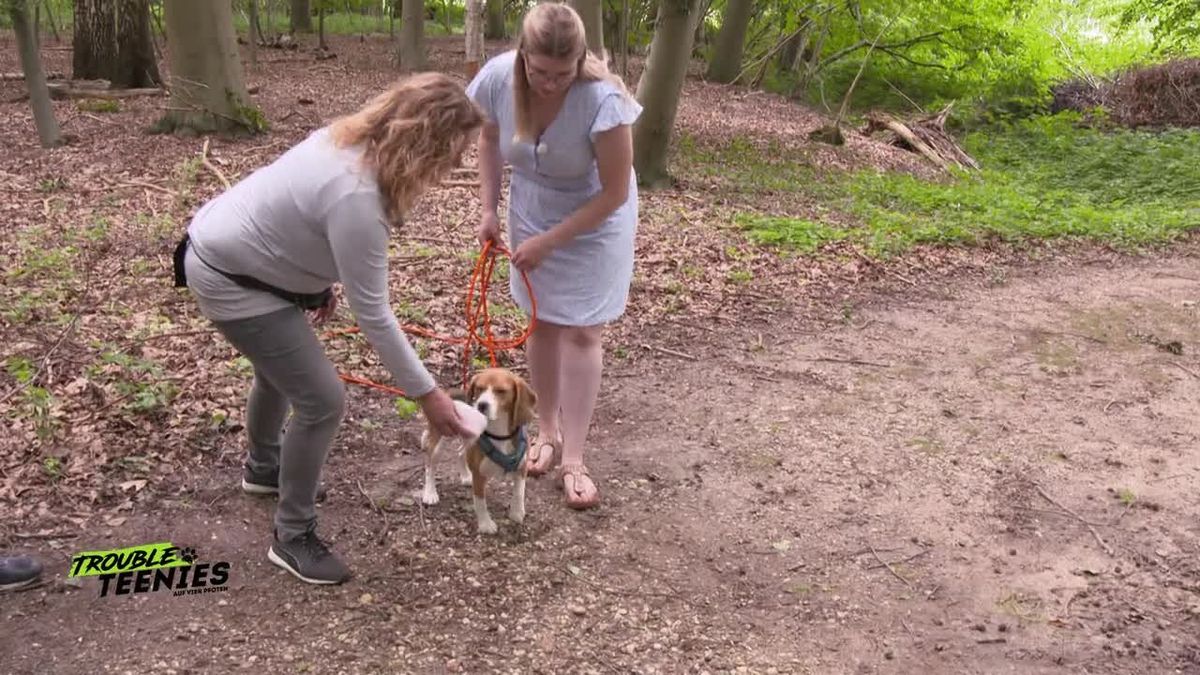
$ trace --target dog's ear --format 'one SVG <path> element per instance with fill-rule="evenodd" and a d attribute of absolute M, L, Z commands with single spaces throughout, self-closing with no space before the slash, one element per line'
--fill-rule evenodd
<path fill-rule="evenodd" d="M 465 393 L 467 403 L 474 402 L 479 393 L 479 388 L 477 384 L 477 376 L 471 378 Z"/>
<path fill-rule="evenodd" d="M 525 381 L 519 377 L 516 381 L 514 400 L 514 417 L 517 425 L 523 426 L 532 422 L 536 415 L 537 394 Z"/>

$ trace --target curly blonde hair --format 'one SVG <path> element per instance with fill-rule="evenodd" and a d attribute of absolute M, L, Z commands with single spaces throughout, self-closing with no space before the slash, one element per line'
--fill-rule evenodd
<path fill-rule="evenodd" d="M 363 161 L 374 173 L 382 194 L 387 215 L 397 227 L 419 197 L 432 185 L 439 183 L 460 163 L 476 131 L 484 124 L 485 114 L 466 93 L 463 86 L 445 73 L 423 72 L 403 78 L 355 112 L 337 119 L 329 126 L 334 143 L 341 147 L 363 145 Z"/>
<path fill-rule="evenodd" d="M 517 40 L 513 76 L 515 124 L 517 138 L 531 142 L 537 133 L 530 112 L 530 86 L 527 75 L 525 54 L 532 54 L 555 59 L 574 58 L 577 62 L 577 79 L 589 81 L 606 79 L 615 84 L 623 94 L 629 95 L 624 80 L 609 70 L 607 64 L 587 49 L 585 26 L 579 14 L 571 6 L 551 0 L 534 6 L 525 17 Z"/>

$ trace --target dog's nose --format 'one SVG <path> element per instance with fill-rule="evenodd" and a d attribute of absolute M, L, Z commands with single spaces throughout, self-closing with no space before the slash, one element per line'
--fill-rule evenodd
<path fill-rule="evenodd" d="M 486 415 L 488 412 L 489 406 L 489 402 L 485 400 L 477 401 L 475 408 Z"/>

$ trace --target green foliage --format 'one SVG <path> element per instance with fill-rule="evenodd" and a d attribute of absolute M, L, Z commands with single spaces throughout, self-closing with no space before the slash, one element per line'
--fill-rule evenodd
<path fill-rule="evenodd" d="M 402 397 L 398 397 L 395 401 L 395 408 L 398 415 L 401 419 L 408 419 L 414 416 L 419 411 L 420 407 L 418 403 L 410 399 Z"/>
<path fill-rule="evenodd" d="M 1200 225 L 1200 166 L 1193 159 L 1200 151 L 1200 131 L 1185 130 L 1157 133 L 1124 130 L 1108 131 L 1082 125 L 1079 114 L 1065 113 L 1006 124 L 967 136 L 965 147 L 985 167 L 978 174 L 961 172 L 945 181 L 926 181 L 908 174 L 870 170 L 831 174 L 814 183 L 810 168 L 796 155 L 773 158 L 769 165 L 778 180 L 844 216 L 834 219 L 741 213 L 735 220 L 753 242 L 805 254 L 817 253 L 826 245 L 846 242 L 862 248 L 868 255 L 885 256 L 901 253 L 915 245 L 980 245 L 992 240 L 1017 243 L 1033 239 L 1084 238 L 1124 248 L 1167 242 Z M 688 170 L 706 174 L 714 161 L 737 191 L 753 191 L 766 160 L 753 167 L 733 161 L 718 151 L 705 155 L 685 154 Z"/>
<path fill-rule="evenodd" d="M 1193 53 L 1200 36 L 1200 3 L 1195 0 L 1133 0 L 1125 5 L 1119 14 L 1119 25 L 1126 30 L 1149 26 L 1153 36 L 1155 50 L 1168 54 Z"/>
<path fill-rule="evenodd" d="M 958 108 L 994 108 L 1003 114 L 1025 116 L 1042 109 L 1054 84 L 1067 78 L 1102 76 L 1150 58 L 1153 37 L 1145 22 L 1120 20 L 1128 6 L 1199 5 L 1179 0 L 948 0 L 937 1 L 871 0 L 848 2 L 801 0 L 766 0 L 759 5 L 748 35 L 746 66 L 751 81 L 761 73 L 764 87 L 836 111 L 874 40 L 878 40 L 851 98 L 851 109 L 878 107 L 907 110 L 940 107 L 953 100 L 965 104 Z M 1195 42 L 1195 32 L 1177 31 L 1182 41 Z M 791 45 L 780 42 L 789 35 L 796 36 Z"/>

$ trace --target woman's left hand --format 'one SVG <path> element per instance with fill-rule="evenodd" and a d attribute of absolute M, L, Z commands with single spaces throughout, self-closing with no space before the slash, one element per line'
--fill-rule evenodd
<path fill-rule="evenodd" d="M 513 264 L 521 271 L 527 272 L 537 267 L 555 248 L 555 242 L 548 232 L 530 238 L 518 246 L 512 257 Z"/>

